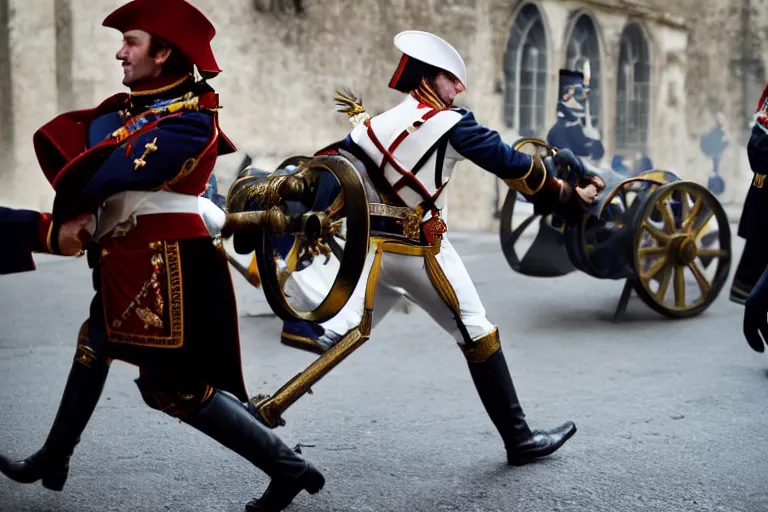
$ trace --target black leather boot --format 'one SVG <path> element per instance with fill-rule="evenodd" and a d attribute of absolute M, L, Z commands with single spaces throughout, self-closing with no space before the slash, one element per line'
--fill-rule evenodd
<path fill-rule="evenodd" d="M 69 460 L 99 400 L 109 369 L 109 363 L 98 359 L 89 348 L 80 346 L 72 366 L 56 416 L 48 436 L 42 448 L 26 459 L 18 461 L 11 461 L 0 454 L 0 471 L 9 478 L 21 483 L 32 483 L 42 479 L 42 486 L 55 491 L 62 491 L 68 475 Z"/>
<path fill-rule="evenodd" d="M 272 431 L 264 426 L 249 413 L 246 407 L 235 398 L 227 394 L 218 391 L 199 409 L 179 419 L 197 429 L 248 460 L 271 477 L 271 482 L 262 497 L 246 504 L 246 512 L 276 512 L 285 509 L 302 490 L 315 494 L 321 490 L 325 481 L 323 475 L 313 466 L 288 446 Z"/>
<path fill-rule="evenodd" d="M 475 354 L 464 352 L 467 356 L 469 369 L 479 395 L 488 414 L 503 439 L 507 453 L 508 465 L 522 465 L 551 454 L 561 447 L 576 431 L 575 423 L 569 421 L 551 431 L 531 431 L 527 423 L 516 393 L 500 344 L 497 350 L 480 362 L 472 362 Z"/>

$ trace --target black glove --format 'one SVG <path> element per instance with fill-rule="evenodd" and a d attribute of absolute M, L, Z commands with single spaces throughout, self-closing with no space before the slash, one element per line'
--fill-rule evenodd
<path fill-rule="evenodd" d="M 757 352 L 763 352 L 768 341 L 768 266 L 755 285 L 746 299 L 743 326 L 743 331 L 749 345 Z"/>
<path fill-rule="evenodd" d="M 557 170 L 557 177 L 564 180 L 573 186 L 577 185 L 581 179 L 585 177 L 586 173 L 583 165 L 581 159 L 575 156 L 570 149 L 560 149 L 554 156 L 553 160 Z"/>
<path fill-rule="evenodd" d="M 744 335 L 751 348 L 757 352 L 764 352 L 766 343 L 768 343 L 768 321 L 765 320 L 768 312 L 751 309 L 745 307 L 743 326 Z"/>

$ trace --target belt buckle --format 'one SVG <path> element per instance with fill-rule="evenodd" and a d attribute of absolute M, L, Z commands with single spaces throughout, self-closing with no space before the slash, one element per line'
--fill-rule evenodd
<path fill-rule="evenodd" d="M 137 226 L 137 215 L 135 211 L 127 220 L 116 225 L 112 232 L 111 237 L 116 238 L 125 236 Z"/>

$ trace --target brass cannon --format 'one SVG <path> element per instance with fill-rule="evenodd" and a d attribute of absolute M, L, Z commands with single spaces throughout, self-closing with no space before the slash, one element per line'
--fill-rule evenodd
<path fill-rule="evenodd" d="M 326 155 L 314 157 L 293 157 L 281 163 L 277 170 L 268 176 L 244 174 L 233 183 L 227 197 L 227 219 L 222 231 L 223 238 L 233 237 L 234 250 L 242 255 L 254 252 L 266 299 L 275 314 L 284 320 L 297 319 L 321 323 L 335 316 L 347 303 L 363 273 L 370 242 L 370 207 L 362 181 L 355 167 L 343 156 Z M 319 380 L 368 339 L 370 323 L 357 329 L 288 382 L 272 395 L 259 395 L 251 399 L 250 406 L 255 416 L 272 429 L 283 424 L 282 413 L 309 390 Z M 339 269 L 330 289 L 319 303 L 303 308 L 292 302 L 290 293 L 286 291 L 286 282 L 291 273 L 320 257 L 326 264 L 332 252 L 339 261 Z M 279 245 L 287 240 L 290 247 L 286 254 L 275 249 Z"/>

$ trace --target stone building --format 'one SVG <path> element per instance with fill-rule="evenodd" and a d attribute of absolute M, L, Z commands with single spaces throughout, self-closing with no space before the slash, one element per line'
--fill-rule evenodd
<path fill-rule="evenodd" d="M 732 129 L 731 143 L 721 171 L 729 185 L 722 201 L 741 201 L 750 177 L 741 151 L 746 141 L 746 105 L 753 109 L 766 78 L 762 34 L 768 33 L 766 0 L 362 0 L 191 0 L 213 20 L 218 32 L 212 44 L 224 72 L 211 82 L 222 95 L 221 125 L 225 132 L 262 168 L 272 168 L 288 155 L 310 153 L 344 136 L 350 127 L 345 116 L 336 113 L 332 98 L 335 87 L 346 86 L 361 94 L 369 111 L 376 113 L 398 101 L 398 94 L 385 86 L 400 57 L 391 40 L 402 29 L 423 29 L 439 34 L 457 47 L 467 62 L 469 87 L 456 101 L 473 110 L 480 121 L 499 131 L 509 143 L 521 135 L 544 137 L 556 114 L 558 69 L 580 66 L 588 58 L 592 69 L 591 119 L 603 137 L 608 165 L 615 154 L 648 153 L 656 167 L 673 170 L 685 177 L 705 184 L 712 167 L 699 150 L 698 138 L 713 127 L 715 113 L 723 110 Z M 49 209 L 53 193 L 36 165 L 31 142 L 32 132 L 60 111 L 91 107 L 121 89 L 121 70 L 114 57 L 121 35 L 99 24 L 122 0 L 0 0 L 0 144 L 0 204 Z M 454 229 L 496 229 L 494 214 L 500 181 L 467 161 L 457 166 L 449 193 L 449 225 Z M 216 174 L 224 184 L 243 155 L 222 158 Z M 753 27 L 747 38 L 743 29 L 745 22 Z"/>

